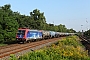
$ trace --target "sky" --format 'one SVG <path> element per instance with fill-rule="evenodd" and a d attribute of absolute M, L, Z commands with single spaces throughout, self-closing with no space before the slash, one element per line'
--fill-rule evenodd
<path fill-rule="evenodd" d="M 62 24 L 66 26 L 66 28 L 70 29 L 72 28 L 77 31 L 81 31 L 82 30 L 86 31 L 86 30 L 90 29 L 90 0 L 0 0 L 0 6 L 4 6 L 6 4 L 10 4 L 11 6 L 11 10 L 15 11 L 16 13 L 17 11 L 21 13 L 19 14 L 30 15 L 29 13 L 33 11 L 35 9 L 39 9 L 41 13 L 44 12 L 44 16 L 46 17 L 46 22 L 49 23 L 54 23 L 54 25 L 57 25 Z"/>

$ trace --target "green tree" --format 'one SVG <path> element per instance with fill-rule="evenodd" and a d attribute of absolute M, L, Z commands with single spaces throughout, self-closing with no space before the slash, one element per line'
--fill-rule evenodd
<path fill-rule="evenodd" d="M 71 28 L 72 29 L 67 29 L 67 32 L 72 33 L 76 33 L 76 31 L 75 30 Z"/>
<path fill-rule="evenodd" d="M 34 9 L 31 13 L 30 11 L 30 16 L 22 15 L 17 11 L 18 12 L 14 12 L 10 9 L 11 7 L 11 5 L 10 4 L 6 4 L 6 5 L 0 7 L 0 42 L 4 42 L 5 39 L 7 41 L 15 39 L 16 32 L 18 28 L 27 27 L 31 29 L 37 29 L 41 30 L 39 29 L 44 30 L 52 31 L 65 32 L 77 32 L 75 30 L 71 29 L 67 29 L 65 25 L 59 24 L 61 25 L 56 25 L 49 23 L 50 24 L 46 23 L 46 19 L 44 15 L 44 12 L 41 13 L 40 10 L 36 9 Z"/>
<path fill-rule="evenodd" d="M 0 32 L 0 34 L 2 37 L 1 36 L 0 40 L 11 40 L 16 37 L 14 36 L 17 34 L 15 34 L 18 27 L 18 25 L 17 21 L 16 21 L 12 10 L 10 9 L 11 5 L 7 4 L 9 5 L 5 5 L 1 7 L 0 8 L 0 27 L 2 32 Z"/>
<path fill-rule="evenodd" d="M 59 30 L 57 31 L 62 32 L 66 32 L 67 28 L 66 29 L 65 25 L 59 24 L 61 25 L 58 25 Z"/>
<path fill-rule="evenodd" d="M 90 29 L 84 32 L 84 36 L 88 36 L 86 37 L 90 38 Z"/>
<path fill-rule="evenodd" d="M 34 12 L 30 12 L 31 19 L 33 20 L 32 23 L 33 28 L 36 29 L 47 29 L 45 27 L 46 23 L 46 19 L 44 15 L 44 13 L 40 13 L 40 10 L 36 9 L 34 10 L 32 11 Z"/>

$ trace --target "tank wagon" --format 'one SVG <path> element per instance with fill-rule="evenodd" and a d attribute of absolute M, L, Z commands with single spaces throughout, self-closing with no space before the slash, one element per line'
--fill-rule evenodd
<path fill-rule="evenodd" d="M 42 31 L 42 39 L 49 39 L 50 37 L 50 32 L 48 31 L 40 30 L 41 33 Z"/>
<path fill-rule="evenodd" d="M 77 33 L 65 33 L 52 31 L 38 30 L 34 30 L 26 28 L 19 28 L 16 35 L 16 40 L 19 42 L 24 42 L 22 43 L 26 42 L 33 41 L 46 39 L 55 38 L 62 36 L 64 36 L 75 35 Z"/>
<path fill-rule="evenodd" d="M 54 38 L 55 36 L 55 32 L 53 31 L 49 31 L 50 33 L 50 38 Z"/>

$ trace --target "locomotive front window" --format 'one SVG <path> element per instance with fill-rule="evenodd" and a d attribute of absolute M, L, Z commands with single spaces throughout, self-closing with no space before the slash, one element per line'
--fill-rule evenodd
<path fill-rule="evenodd" d="M 25 30 L 18 30 L 18 33 L 16 34 L 20 35 L 23 34 L 21 35 L 25 35 Z"/>

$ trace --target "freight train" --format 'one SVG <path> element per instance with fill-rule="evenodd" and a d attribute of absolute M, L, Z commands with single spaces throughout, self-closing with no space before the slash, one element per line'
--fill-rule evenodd
<path fill-rule="evenodd" d="M 61 36 L 63 36 L 74 35 L 76 33 L 64 33 L 52 31 L 39 30 L 35 30 L 26 28 L 19 28 L 17 34 L 16 33 L 16 38 L 17 42 L 24 42 L 22 43 L 33 41 L 40 40 L 53 38 L 57 38 Z"/>

